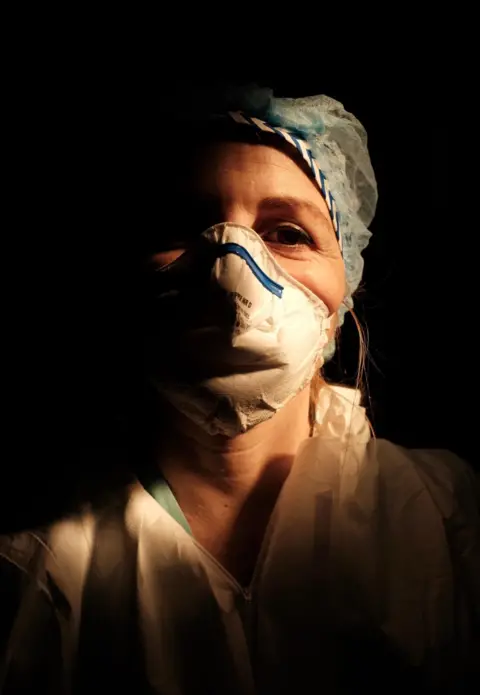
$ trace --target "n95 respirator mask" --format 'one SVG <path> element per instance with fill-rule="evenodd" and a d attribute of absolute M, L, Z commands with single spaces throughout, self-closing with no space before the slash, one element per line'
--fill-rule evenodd
<path fill-rule="evenodd" d="M 212 435 L 236 436 L 270 418 L 306 386 L 323 363 L 322 352 L 328 341 L 328 331 L 331 321 L 327 307 L 319 298 L 282 269 L 258 234 L 253 229 L 227 222 L 211 227 L 200 236 L 197 246 L 187 251 L 170 264 L 154 272 L 153 299 L 153 315 L 149 311 L 149 322 L 153 329 L 147 340 L 148 370 L 156 388 L 175 408 Z"/>

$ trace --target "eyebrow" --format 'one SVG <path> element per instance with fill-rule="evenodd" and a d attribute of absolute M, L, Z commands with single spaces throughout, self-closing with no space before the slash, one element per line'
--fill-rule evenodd
<path fill-rule="evenodd" d="M 306 212 L 325 224 L 326 223 L 331 226 L 331 222 L 330 217 L 326 215 L 318 205 L 306 199 L 302 199 L 290 196 L 283 197 L 268 197 L 260 201 L 259 208 L 260 212 L 280 211 L 285 210 L 296 213 L 302 212 Z"/>
<path fill-rule="evenodd" d="M 288 212 L 292 214 L 306 213 L 313 217 L 316 221 L 326 227 L 334 233 L 333 224 L 328 214 L 322 211 L 320 207 L 310 200 L 293 196 L 269 196 L 259 201 L 258 206 L 259 213 L 278 212 Z M 218 204 L 218 195 L 206 192 L 202 192 L 196 195 L 198 201 L 208 206 Z"/>

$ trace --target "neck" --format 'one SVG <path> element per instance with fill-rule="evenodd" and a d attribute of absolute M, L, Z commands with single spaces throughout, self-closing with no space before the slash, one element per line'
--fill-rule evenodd
<path fill-rule="evenodd" d="M 233 438 L 209 435 L 181 414 L 170 412 L 167 426 L 162 433 L 161 451 L 157 460 L 164 475 L 176 492 L 181 492 L 180 488 L 190 491 L 190 495 L 195 495 L 195 491 L 210 490 L 230 499 L 237 499 L 240 503 L 248 497 L 254 488 L 265 482 L 265 487 L 272 488 L 281 487 L 287 476 L 301 442 L 309 436 L 309 405 L 310 389 L 306 388 L 271 418 L 248 431 Z"/>

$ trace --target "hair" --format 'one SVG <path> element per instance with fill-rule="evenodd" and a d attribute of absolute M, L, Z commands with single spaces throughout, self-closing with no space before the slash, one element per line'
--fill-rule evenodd
<path fill-rule="evenodd" d="M 350 309 L 349 313 L 353 318 L 358 335 L 359 343 L 358 357 L 354 388 L 360 392 L 362 400 L 368 391 L 366 363 L 368 352 L 368 342 L 366 332 L 353 309 Z M 329 385 L 321 369 L 314 376 L 311 382 L 310 387 L 309 422 L 312 433 L 316 423 L 316 411 L 320 393 L 323 388 Z M 338 345 L 340 338 L 341 327 L 337 327 L 336 332 L 335 339 Z M 372 435 L 375 436 L 374 429 L 369 419 L 368 422 Z"/>

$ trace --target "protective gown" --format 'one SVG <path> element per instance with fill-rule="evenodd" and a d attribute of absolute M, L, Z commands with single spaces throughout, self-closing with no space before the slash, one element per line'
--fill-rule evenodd
<path fill-rule="evenodd" d="M 193 537 L 168 487 L 153 495 L 137 481 L 116 504 L 61 520 L 47 529 L 1 538 L 0 556 L 3 645 L 0 692 L 70 693 L 127 692 L 170 695 L 211 694 L 354 693 L 370 691 L 403 692 L 408 686 L 422 692 L 464 692 L 480 661 L 478 635 L 480 612 L 480 519 L 475 477 L 470 468 L 451 452 L 406 449 L 372 437 L 356 391 L 330 386 L 321 392 L 316 435 L 302 444 L 270 519 L 250 587 L 242 587 Z"/>

